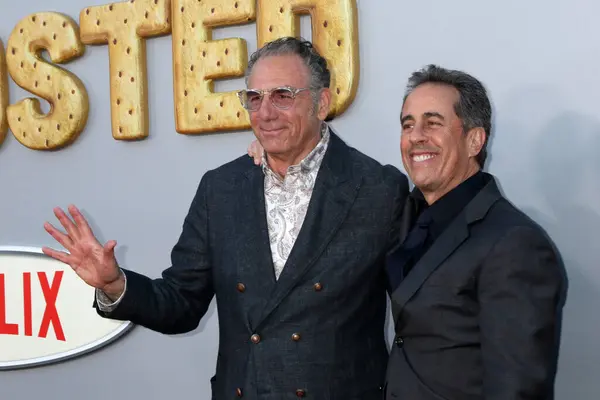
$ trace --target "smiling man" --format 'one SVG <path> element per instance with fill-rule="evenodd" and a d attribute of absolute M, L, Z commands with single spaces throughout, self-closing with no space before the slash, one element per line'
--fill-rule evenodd
<path fill-rule="evenodd" d="M 475 78 L 463 72 L 430 66 L 411 75 L 401 114 L 401 148 L 403 164 L 416 187 L 408 200 L 414 203 L 416 222 L 403 243 L 388 256 L 387 267 L 396 335 L 389 362 L 386 393 L 388 399 L 451 400 L 481 399 L 500 400 L 551 399 L 554 384 L 563 283 L 557 255 L 541 228 L 502 196 L 493 176 L 482 171 L 491 127 L 491 105 L 483 85 Z"/>
<path fill-rule="evenodd" d="M 386 253 L 397 239 L 396 226 L 408 192 L 408 180 L 397 168 L 382 165 L 345 144 L 324 122 L 330 108 L 330 74 L 325 60 L 309 42 L 286 37 L 267 44 L 252 55 L 248 65 L 247 88 L 238 94 L 242 105 L 248 110 L 253 131 L 266 152 L 259 167 L 245 155 L 203 175 L 190 207 L 179 238 L 171 253 L 172 265 L 156 280 L 119 266 L 114 254 L 115 240 L 101 245 L 76 207 L 69 207 L 74 222 L 60 209 L 54 210 L 66 233 L 46 223 L 45 228 L 69 253 L 45 248 L 45 253 L 70 265 L 85 282 L 97 289 L 97 311 L 104 317 L 130 321 L 161 333 L 174 334 L 195 330 L 212 300 L 216 296 L 219 324 L 219 347 L 211 398 L 218 400 L 234 399 L 271 400 L 303 398 L 325 400 L 361 400 L 381 398 L 388 354 L 385 340 L 386 294 L 384 263 Z M 203 392 L 197 398 L 209 398 Z"/>

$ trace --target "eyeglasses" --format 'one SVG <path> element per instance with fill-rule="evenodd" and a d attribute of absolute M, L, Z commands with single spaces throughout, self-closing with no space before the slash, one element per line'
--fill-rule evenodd
<path fill-rule="evenodd" d="M 287 86 L 270 89 L 261 90 L 259 89 L 252 89 L 242 90 L 237 93 L 239 100 L 244 108 L 249 111 L 257 111 L 261 106 L 263 98 L 266 93 L 269 93 L 271 102 L 273 106 L 279 109 L 289 109 L 293 104 L 297 94 L 303 91 L 310 90 L 310 88 L 295 88 Z"/>

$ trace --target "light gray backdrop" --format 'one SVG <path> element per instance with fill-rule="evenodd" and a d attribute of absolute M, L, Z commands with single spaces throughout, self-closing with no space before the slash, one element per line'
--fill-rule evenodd
<path fill-rule="evenodd" d="M 600 105 L 600 26 L 597 22 L 600 6 L 593 0 L 414 1 L 386 0 L 358 0 L 361 74 L 357 97 L 350 109 L 331 124 L 349 144 L 382 162 L 402 167 L 399 152 L 399 110 L 404 84 L 411 71 L 431 62 L 468 71 L 483 80 L 491 92 L 496 115 L 488 170 L 498 176 L 505 194 L 545 227 L 562 252 L 570 278 L 570 292 L 566 307 L 557 389 L 557 399 L 596 399 L 600 390 L 600 345 L 596 339 L 600 321 L 599 305 L 600 271 L 596 268 L 600 247 L 597 242 L 600 230 L 599 180 L 600 118 L 596 113 Z M 171 35 L 147 41 L 150 115 L 150 138 L 130 143 L 113 140 L 110 130 L 108 57 L 107 46 L 88 47 L 85 56 L 66 66 L 87 85 L 91 108 L 87 128 L 72 146 L 57 152 L 37 152 L 22 146 L 10 133 L 0 150 L 0 245 L 50 246 L 54 243 L 41 227 L 44 221 L 53 220 L 52 207 L 75 203 L 84 210 L 102 240 L 115 239 L 119 241 L 118 258 L 123 265 L 154 277 L 169 265 L 169 253 L 178 236 L 187 209 L 202 173 L 242 154 L 253 137 L 250 131 L 189 137 L 175 132 L 172 88 Z M 79 359 L 40 368 L 0 373 L 0 397 L 7 400 L 62 399 L 92 400 L 143 399 L 209 399 L 209 378 L 214 374 L 218 323 L 214 306 L 193 334 L 167 337 L 139 327 L 113 345 Z M 6 45 L 10 32 L 20 19 L 36 11 L 59 11 L 77 19 L 81 8 L 105 3 L 99 0 L 18 0 L 0 0 L 0 37 Z M 251 51 L 256 50 L 255 23 L 244 26 L 218 29 L 214 38 L 244 37 Z M 11 104 L 30 95 L 11 82 Z M 217 84 L 217 90 L 231 90 L 243 87 L 239 79 Z M 303 35 L 310 38 L 308 17 L 303 19 Z"/>

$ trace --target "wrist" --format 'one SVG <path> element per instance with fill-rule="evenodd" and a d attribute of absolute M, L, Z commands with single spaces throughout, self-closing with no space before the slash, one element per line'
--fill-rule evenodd
<path fill-rule="evenodd" d="M 117 278 L 110 282 L 104 285 L 104 286 L 101 290 L 112 300 L 114 301 L 119 298 L 122 294 L 124 290 L 125 286 L 125 277 L 123 272 L 119 267 L 119 270 Z"/>

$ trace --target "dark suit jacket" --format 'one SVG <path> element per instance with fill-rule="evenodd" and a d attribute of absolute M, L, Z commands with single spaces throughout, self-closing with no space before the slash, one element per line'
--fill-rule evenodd
<path fill-rule="evenodd" d="M 417 400 L 494 400 L 549 399 L 552 395 L 558 339 L 559 313 L 563 288 L 562 271 L 552 244 L 537 225 L 502 197 L 492 176 L 488 175 L 489 182 L 452 222 L 391 295 L 396 337 L 388 365 L 386 398 L 390 399 Z"/>
<path fill-rule="evenodd" d="M 99 313 L 115 319 L 128 320 L 153 330 L 169 334 L 183 333 L 195 329 L 216 294 L 220 336 L 216 375 L 213 380 L 213 398 L 220 400 L 233 399 L 242 394 L 244 399 L 281 400 L 303 397 L 322 400 L 381 399 L 388 354 L 385 339 L 386 296 L 384 269 L 385 254 L 395 234 L 393 223 L 398 221 L 408 190 L 407 178 L 393 167 L 380 164 L 348 146 L 332 132 L 329 146 L 320 169 L 305 221 L 279 280 L 275 280 L 267 230 L 262 170 L 246 155 L 204 175 L 184 223 L 182 233 L 172 252 L 172 266 L 163 272 L 161 279 L 153 280 L 126 269 L 127 289 L 120 305 L 110 314 Z"/>

